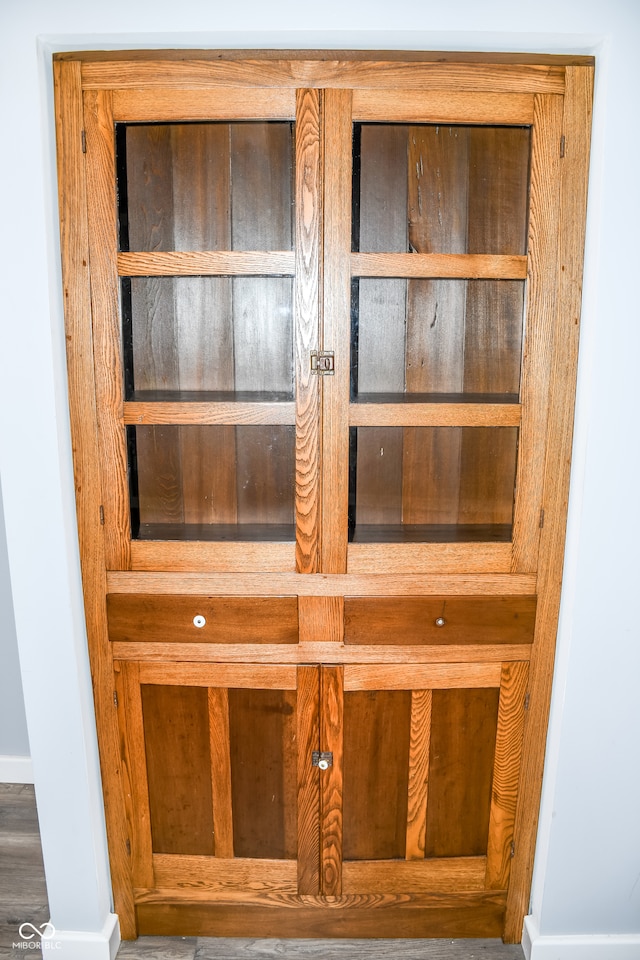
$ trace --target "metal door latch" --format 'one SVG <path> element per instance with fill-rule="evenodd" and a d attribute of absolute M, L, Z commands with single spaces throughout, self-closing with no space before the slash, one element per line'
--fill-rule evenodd
<path fill-rule="evenodd" d="M 312 751 L 312 766 L 317 767 L 322 770 L 324 770 L 333 765 L 333 752 L 328 752 Z"/>
<path fill-rule="evenodd" d="M 320 375 L 334 375 L 334 351 L 328 351 L 320 352 L 318 351 L 311 351 L 311 372 Z"/>

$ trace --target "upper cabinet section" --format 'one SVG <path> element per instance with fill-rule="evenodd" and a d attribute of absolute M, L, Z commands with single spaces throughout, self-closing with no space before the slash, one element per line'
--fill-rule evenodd
<path fill-rule="evenodd" d="M 101 499 L 108 567 L 117 570 L 256 570 L 339 573 L 380 571 L 534 573 L 537 567 L 555 342 L 562 325 L 559 248 L 566 92 L 588 66 L 559 58 L 491 58 L 372 55 L 171 55 L 156 61 L 141 55 L 63 55 L 55 66 L 80 135 L 75 142 L 69 123 L 60 125 L 60 150 L 86 177 L 86 215 L 91 293 L 91 324 L 78 320 L 93 360 Z"/>

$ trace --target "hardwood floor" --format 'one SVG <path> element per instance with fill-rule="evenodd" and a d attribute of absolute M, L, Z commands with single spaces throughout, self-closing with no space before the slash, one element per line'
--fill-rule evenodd
<path fill-rule="evenodd" d="M 521 946 L 506 945 L 499 940 L 308 940 L 144 937 L 132 942 L 122 942 L 117 960 L 360 960 L 363 956 L 369 960 L 524 960 Z M 0 960 L 17 960 L 27 952 L 12 945 L 20 942 L 19 927 L 25 921 L 41 927 L 49 918 L 33 786 L 0 783 Z M 28 949 L 28 957 L 42 957 L 40 949 Z"/>

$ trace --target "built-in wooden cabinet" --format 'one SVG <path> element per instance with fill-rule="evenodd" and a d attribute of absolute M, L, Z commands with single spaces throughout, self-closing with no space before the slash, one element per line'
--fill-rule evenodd
<path fill-rule="evenodd" d="M 115 900 L 123 934 L 382 937 L 497 936 L 519 941 L 529 891 L 560 587 L 576 358 L 593 65 L 588 58 L 405 54 L 166 52 L 62 54 L 55 59 L 63 277 L 81 557 Z"/>

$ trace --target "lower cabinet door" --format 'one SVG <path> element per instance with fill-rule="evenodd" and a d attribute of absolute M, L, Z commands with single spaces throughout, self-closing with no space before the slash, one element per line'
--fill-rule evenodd
<path fill-rule="evenodd" d="M 318 740 L 318 667 L 270 665 L 122 662 L 116 664 L 118 700 L 126 774 L 128 778 L 133 887 L 142 932 L 170 915 L 180 904 L 222 900 L 264 903 L 276 895 L 284 899 L 303 893 L 318 894 L 319 833 L 318 769 L 301 761 L 316 749 Z"/>
<path fill-rule="evenodd" d="M 526 662 L 482 663 L 304 665 L 120 662 L 116 666 L 124 766 L 128 784 L 133 890 L 140 933 L 269 936 L 497 936 L 502 933 L 513 836 L 528 667 Z"/>
<path fill-rule="evenodd" d="M 501 933 L 506 902 L 519 774 L 528 666 L 525 662 L 420 665 L 344 666 L 343 745 L 343 812 L 342 895 L 400 895 L 439 907 L 476 931 L 496 929 Z"/>

